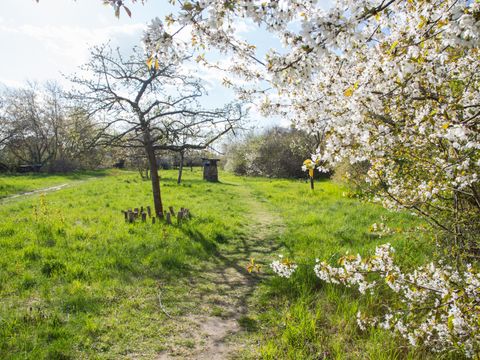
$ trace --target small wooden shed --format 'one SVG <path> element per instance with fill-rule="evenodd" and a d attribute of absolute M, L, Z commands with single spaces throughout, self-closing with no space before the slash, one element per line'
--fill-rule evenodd
<path fill-rule="evenodd" d="M 214 159 L 202 158 L 203 166 L 203 179 L 210 182 L 218 182 L 218 173 L 217 162 L 221 159 Z"/>

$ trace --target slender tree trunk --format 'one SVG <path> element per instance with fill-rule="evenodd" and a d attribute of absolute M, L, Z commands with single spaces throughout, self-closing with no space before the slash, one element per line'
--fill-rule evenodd
<path fill-rule="evenodd" d="M 182 175 L 184 162 L 184 152 L 182 151 L 180 151 L 180 160 L 178 176 L 177 183 L 178 184 L 182 183 L 181 182 Z"/>
<path fill-rule="evenodd" d="M 150 167 L 150 177 L 152 186 L 152 190 L 154 203 L 155 213 L 158 217 L 163 218 L 163 206 L 161 196 L 160 183 L 158 171 L 157 161 L 153 145 L 150 141 L 150 137 L 148 133 L 144 135 L 146 139 L 145 145 L 145 149 L 148 159 Z"/>

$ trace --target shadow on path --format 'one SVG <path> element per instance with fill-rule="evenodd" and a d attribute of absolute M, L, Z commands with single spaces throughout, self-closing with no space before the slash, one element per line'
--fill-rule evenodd
<path fill-rule="evenodd" d="M 276 240 L 283 230 L 283 225 L 280 218 L 254 197 L 250 189 L 242 185 L 239 189 L 250 210 L 247 219 L 251 219 L 248 225 L 247 235 L 243 235 L 232 241 L 220 251 L 215 247 L 218 246 L 205 238 L 202 233 L 191 229 L 185 230 L 191 238 L 198 242 L 210 252 L 215 254 L 209 267 L 196 274 L 189 282 L 189 301 L 195 303 L 194 310 L 170 321 L 182 322 L 185 332 L 176 334 L 176 345 L 170 345 L 168 349 L 159 354 L 158 359 L 225 359 L 232 358 L 250 345 L 241 338 L 241 334 L 255 326 L 248 319 L 248 299 L 253 293 L 258 282 L 266 276 L 264 272 L 252 274 L 247 271 L 247 265 L 252 257 L 264 267 L 269 266 L 261 261 L 281 246 Z M 178 346 L 186 343 L 190 346 Z"/>

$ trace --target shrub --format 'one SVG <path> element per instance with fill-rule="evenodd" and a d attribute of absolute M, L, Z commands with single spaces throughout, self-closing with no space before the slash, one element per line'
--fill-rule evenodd
<path fill-rule="evenodd" d="M 318 145 L 318 138 L 304 131 L 295 129 L 287 129 L 279 127 L 274 127 L 258 135 L 254 134 L 250 134 L 242 141 L 231 144 L 227 149 L 226 154 L 225 169 L 233 172 L 238 175 L 261 176 L 280 178 L 305 178 L 306 176 L 301 167 L 304 160 L 310 157 Z M 316 176 L 322 176 L 318 172 Z"/>

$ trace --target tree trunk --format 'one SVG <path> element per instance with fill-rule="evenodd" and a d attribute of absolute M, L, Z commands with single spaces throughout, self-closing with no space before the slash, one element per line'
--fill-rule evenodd
<path fill-rule="evenodd" d="M 178 175 L 177 184 L 180 184 L 181 182 L 182 174 L 183 170 L 184 156 L 184 154 L 182 150 L 180 153 L 180 159 L 179 170 Z"/>
<path fill-rule="evenodd" d="M 157 162 L 155 152 L 153 146 L 149 140 L 149 134 L 145 134 L 148 139 L 145 144 L 145 148 L 149 163 L 150 169 L 150 177 L 151 181 L 154 204 L 155 213 L 159 218 L 163 218 L 163 206 L 161 197 L 160 182 L 159 178 Z"/>

